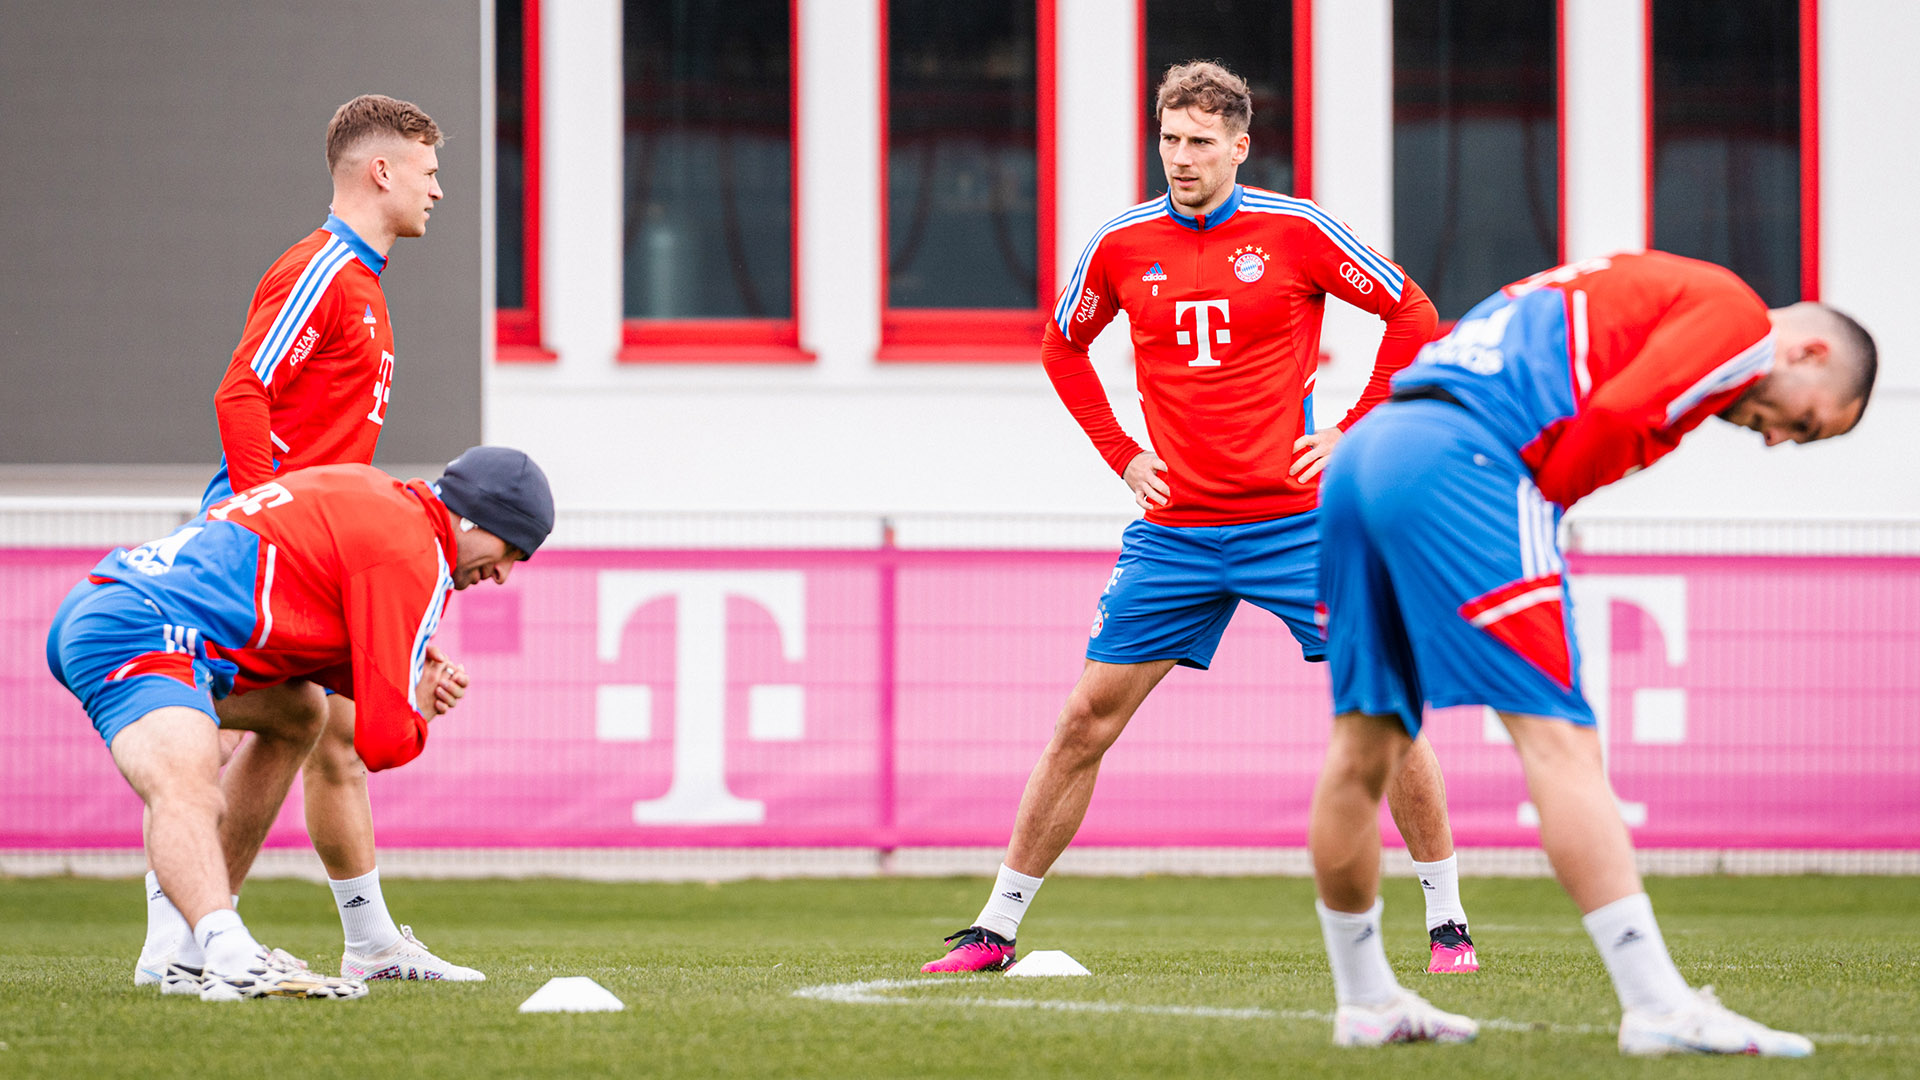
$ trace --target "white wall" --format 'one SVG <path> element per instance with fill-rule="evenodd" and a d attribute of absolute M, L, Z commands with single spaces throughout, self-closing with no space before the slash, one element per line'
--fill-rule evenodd
<path fill-rule="evenodd" d="M 1130 499 L 1059 404 L 1038 365 L 876 365 L 879 293 L 877 6 L 874 0 L 801 0 L 800 315 L 802 344 L 818 356 L 811 365 L 620 366 L 620 41 L 618 0 L 568 0 L 544 4 L 545 198 L 543 225 L 545 336 L 556 365 L 497 365 L 486 405 L 487 438 L 527 449 L 549 470 L 562 503 L 654 509 L 903 512 L 1126 512 Z M 1920 11 L 1899 0 L 1828 0 L 1821 20 L 1825 295 L 1876 330 L 1882 347 L 1881 389 L 1858 433 L 1824 445 L 1760 452 L 1755 435 L 1712 421 L 1670 460 L 1583 503 L 1582 516 L 1920 516 L 1920 483 L 1904 433 L 1920 424 L 1920 368 L 1894 256 L 1920 241 L 1920 224 L 1907 188 L 1920 169 L 1911 102 L 1920 80 L 1900 50 L 1920 26 Z M 1575 256 L 1636 245 L 1643 233 L 1640 0 L 1568 0 L 1569 248 Z M 1140 96 L 1135 19 L 1124 0 L 1059 0 L 1058 250 L 1062 278 L 1096 226 L 1134 201 Z M 1314 0 L 1316 199 L 1391 256 L 1391 0 Z M 1322 376 L 1317 401 L 1322 418 L 1340 416 L 1363 384 L 1380 331 L 1376 319 L 1331 304 L 1323 343 L 1335 362 Z M 1143 440 L 1123 320 L 1095 344 L 1094 359 L 1123 423 Z"/>

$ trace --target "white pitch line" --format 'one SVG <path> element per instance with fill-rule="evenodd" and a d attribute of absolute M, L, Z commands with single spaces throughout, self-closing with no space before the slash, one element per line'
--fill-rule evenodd
<path fill-rule="evenodd" d="M 950 1006 L 1018 1008 L 1071 1012 L 1108 1013 L 1129 1013 L 1235 1019 L 1288 1019 L 1315 1020 L 1332 1023 L 1331 1013 L 1312 1011 L 1280 1011 L 1254 1007 L 1238 1008 L 1206 1006 L 1142 1005 L 1127 1003 L 1047 999 L 969 997 L 932 999 L 894 996 L 885 992 L 913 989 L 933 989 L 981 981 L 944 979 L 889 979 L 808 987 L 792 992 L 794 997 L 842 1003 L 899 1005 L 938 1004 Z"/>
<path fill-rule="evenodd" d="M 898 996 L 899 991 L 978 985 L 987 980 L 975 977 L 956 979 L 949 976 L 930 979 L 887 979 L 817 985 L 792 991 L 792 997 L 847 1004 L 890 1005 L 941 1005 L 953 1007 L 989 1007 L 1103 1014 L 1136 1014 L 1228 1019 L 1284 1019 L 1333 1023 L 1331 1012 L 1240 1007 L 1157 1005 L 1075 1000 L 983 997 L 979 996 L 934 998 Z M 1482 1029 L 1524 1034 L 1543 1033 L 1561 1035 L 1615 1035 L 1618 1025 L 1570 1024 L 1519 1020 L 1497 1017 L 1478 1021 Z M 1913 1041 L 1900 1036 L 1823 1033 L 1808 1035 L 1818 1044 L 1873 1045 Z"/>

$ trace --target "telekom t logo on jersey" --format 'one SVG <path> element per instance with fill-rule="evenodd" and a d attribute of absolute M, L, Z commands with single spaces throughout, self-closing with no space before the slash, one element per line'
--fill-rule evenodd
<path fill-rule="evenodd" d="M 394 369 L 395 354 L 383 350 L 379 368 L 373 388 L 373 405 L 366 419 L 384 427 L 384 413 L 390 400 L 391 386 Z"/>
<path fill-rule="evenodd" d="M 633 821 L 641 825 L 759 825 L 765 821 L 765 803 L 736 796 L 728 789 L 726 776 L 727 604 L 730 598 L 754 603 L 772 617 L 785 661 L 800 662 L 805 651 L 804 573 L 797 571 L 724 571 L 606 571 L 598 575 L 598 658 L 604 662 L 618 661 L 627 624 L 641 608 L 664 598 L 676 601 L 672 776 L 665 795 L 633 803 Z M 603 741 L 646 741 L 654 737 L 652 687 L 641 684 L 601 684 L 596 700 L 596 735 Z M 798 741 L 804 731 L 804 688 L 794 684 L 765 684 L 748 687 L 747 738 L 757 741 Z"/>
<path fill-rule="evenodd" d="M 1225 345 L 1231 342 L 1230 330 L 1226 325 L 1230 317 L 1228 300 L 1223 298 L 1175 302 L 1176 342 L 1181 345 L 1193 345 L 1194 333 L 1198 334 L 1199 346 L 1197 357 L 1188 362 L 1189 366 L 1200 367 L 1219 366 L 1221 361 L 1212 355 L 1211 348 L 1213 344 Z M 1194 332 L 1178 328 L 1186 323 L 1189 311 L 1193 313 Z M 1217 310 L 1221 324 L 1216 330 L 1212 325 L 1211 314 Z"/>

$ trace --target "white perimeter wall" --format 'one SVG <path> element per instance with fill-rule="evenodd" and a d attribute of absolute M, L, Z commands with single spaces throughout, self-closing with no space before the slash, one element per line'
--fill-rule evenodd
<path fill-rule="evenodd" d="M 876 365 L 879 284 L 877 3 L 873 0 L 800 0 L 800 310 L 802 341 L 818 362 L 792 366 L 618 365 L 621 288 L 620 17 L 618 0 L 568 0 L 544 4 L 543 300 L 553 365 L 494 365 L 484 413 L 488 441 L 524 447 L 548 469 L 562 504 L 677 510 L 1050 513 L 1127 511 L 1131 501 L 1054 396 L 1038 365 Z M 1905 51 L 1920 29 L 1920 9 L 1903 0 L 1826 0 L 1820 28 L 1824 295 L 1874 330 L 1883 352 L 1879 392 L 1858 432 L 1829 444 L 1762 451 L 1756 436 L 1712 420 L 1668 461 L 1588 500 L 1579 514 L 1595 517 L 1872 517 L 1920 514 L 1920 471 L 1909 433 L 1920 427 L 1920 346 L 1904 263 L 1920 235 L 1911 187 L 1920 170 L 1914 109 L 1920 78 Z M 1642 0 L 1567 0 L 1569 254 L 1575 258 L 1638 245 L 1644 234 Z M 1128 0 L 1059 0 L 1058 251 L 1062 279 L 1092 229 L 1137 199 L 1137 19 Z M 1317 199 L 1391 256 L 1391 0 L 1315 0 L 1315 184 Z M 1321 417 L 1339 417 L 1365 382 L 1379 323 L 1335 303 L 1329 307 L 1324 345 L 1333 358 L 1317 389 Z M 1122 319 L 1095 345 L 1094 358 L 1123 424 L 1144 441 Z"/>

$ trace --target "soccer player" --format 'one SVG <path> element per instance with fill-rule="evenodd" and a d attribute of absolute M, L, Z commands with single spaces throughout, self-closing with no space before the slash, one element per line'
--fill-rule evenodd
<path fill-rule="evenodd" d="M 1237 167 L 1248 155 L 1251 99 L 1244 81 L 1215 63 L 1194 62 L 1169 69 L 1154 104 L 1168 193 L 1113 218 L 1089 242 L 1061 296 L 1041 346 L 1045 369 L 1061 397 L 1110 467 L 1124 478 L 1146 516 L 1125 529 L 1122 554 L 1097 607 L 1083 669 L 1023 794 L 1008 851 L 987 903 L 973 925 L 947 938 L 953 948 L 923 971 L 958 972 L 1002 967 L 1014 961 L 1017 928 L 1048 870 L 1072 839 L 1087 810 L 1102 757 L 1151 690 L 1177 663 L 1205 670 L 1233 613 L 1243 598 L 1283 618 L 1309 661 L 1324 659 L 1317 620 L 1316 477 L 1343 432 L 1386 395 L 1391 374 L 1408 363 L 1435 330 L 1435 310 L 1419 287 L 1313 202 L 1236 184 Z M 1424 740 L 1388 800 L 1426 887 L 1431 972 L 1467 973 L 1478 969 L 1462 906 L 1441 773 Z M 1366 392 L 1338 426 L 1316 430 L 1312 409 L 1322 312 L 1329 294 L 1380 317 L 1387 325 Z M 1120 428 L 1088 358 L 1088 345 L 1121 310 L 1129 315 L 1139 388 L 1154 450 L 1143 449 Z"/>
<path fill-rule="evenodd" d="M 109 554 L 65 598 L 48 633 L 47 658 L 53 675 L 80 699 L 120 770 L 147 806 L 146 849 L 160 886 L 194 929 L 162 973 L 162 990 L 216 1002 L 266 996 L 343 1000 L 366 994 L 364 980 L 316 975 L 293 957 L 258 945 L 233 909 L 224 836 L 259 843 L 325 721 L 323 712 L 300 705 L 312 681 L 357 701 L 354 747 L 373 770 L 399 766 L 421 753 L 432 717 L 443 711 L 447 662 L 429 645 L 451 592 L 487 579 L 504 585 L 515 563 L 531 556 L 552 528 L 552 503 L 545 476 L 523 453 L 481 446 L 453 461 L 437 484 L 396 480 L 367 464 L 333 465 L 291 472 L 230 497 L 163 539 Z M 257 733 L 248 754 L 231 765 L 223 797 L 218 729 L 225 722 L 247 722 Z M 238 688 L 259 705 L 219 711 L 213 701 Z"/>
<path fill-rule="evenodd" d="M 1343 1046 L 1472 1039 L 1474 1021 L 1438 1010 L 1398 986 L 1381 945 L 1377 879 L 1379 798 L 1396 780 L 1422 727 L 1422 706 L 1485 705 L 1497 709 L 1512 736 L 1540 822 L 1541 843 L 1607 966 L 1623 1010 L 1617 1045 L 1627 1055 L 1685 1052 L 1805 1056 L 1813 1044 L 1728 1011 L 1706 990 L 1692 991 L 1666 950 L 1606 776 L 1592 712 L 1582 694 L 1556 527 L 1562 511 L 1585 495 L 1661 459 L 1710 414 L 1761 433 L 1769 446 L 1835 437 L 1857 424 L 1875 380 L 1875 345 L 1858 323 L 1821 304 L 1803 303 L 1771 311 L 1733 272 L 1657 251 L 1576 262 L 1511 285 L 1483 302 L 1394 379 L 1392 398 L 1352 432 L 1327 471 L 1322 496 L 1322 573 L 1336 717 L 1310 826 L 1322 925 L 1338 1002 L 1333 1041 Z"/>
<path fill-rule="evenodd" d="M 444 140 L 435 122 L 415 105 L 388 97 L 364 94 L 339 107 L 328 126 L 325 151 L 333 183 L 332 211 L 324 224 L 280 256 L 257 285 L 241 339 L 214 399 L 224 458 L 202 497 L 202 511 L 233 493 L 270 481 L 278 473 L 324 464 L 371 462 L 385 419 L 395 365 L 394 337 L 380 281 L 395 240 L 424 235 L 431 210 L 441 196 L 436 149 Z M 325 732 L 302 773 L 307 831 L 326 869 L 345 937 L 341 974 L 354 977 L 482 980 L 485 975 L 434 956 L 391 916 L 381 891 L 365 767 L 353 749 L 355 702 L 343 694 L 328 696 Z M 135 975 L 136 985 L 157 982 L 170 955 L 190 930 L 149 873 L 147 884 L 149 928 Z M 449 690 L 465 675 L 456 667 L 449 672 Z M 225 737 L 226 750 L 236 750 L 238 730 Z M 245 879 L 248 864 L 233 867 L 234 881 Z M 254 749 L 240 746 L 242 760 Z"/>

